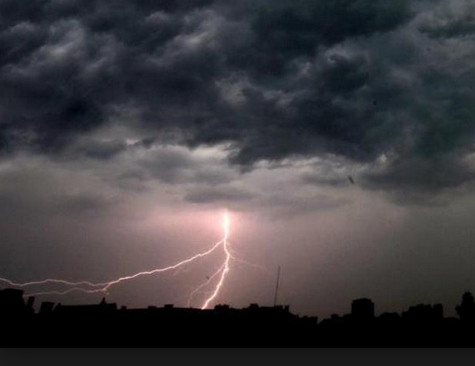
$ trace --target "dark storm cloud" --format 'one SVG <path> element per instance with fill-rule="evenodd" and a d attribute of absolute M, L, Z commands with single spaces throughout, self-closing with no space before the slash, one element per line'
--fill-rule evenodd
<path fill-rule="evenodd" d="M 436 159 L 426 159 L 419 157 L 416 158 L 399 160 L 392 165 L 390 170 L 382 174 L 370 175 L 371 183 L 378 186 L 382 185 L 390 189 L 397 190 L 399 186 L 404 186 L 415 191 L 422 190 L 432 192 L 441 187 L 455 188 L 460 186 L 464 183 L 475 179 L 475 173 L 462 163 L 452 156 L 444 156 Z"/>
<path fill-rule="evenodd" d="M 272 73 L 276 75 L 285 71 L 292 59 L 304 56 L 313 56 L 317 48 L 323 45 L 332 45 L 343 41 L 348 38 L 371 35 L 378 32 L 390 31 L 408 21 L 412 15 L 408 1 L 389 2 L 382 0 L 350 0 L 316 1 L 301 0 L 293 1 L 283 1 L 279 0 L 274 2 L 258 1 L 258 6 L 254 5 L 255 12 L 244 12 L 243 16 L 245 20 L 249 22 L 255 36 L 252 46 L 241 55 L 236 58 L 245 64 L 246 69 L 255 69 L 260 73 Z"/>
<path fill-rule="evenodd" d="M 215 186 L 228 183 L 235 179 L 235 175 L 225 167 L 220 164 L 218 159 L 212 158 L 209 159 L 196 157 L 191 152 L 186 149 L 174 147 L 164 149 L 160 149 L 152 152 L 146 157 L 136 162 L 136 167 L 142 169 L 142 179 L 145 179 L 146 176 L 169 184 L 187 184 L 192 183 L 201 184 L 206 184 L 210 186 Z"/>
<path fill-rule="evenodd" d="M 25 2 L 0 0 L 0 147 L 4 152 L 24 148 L 54 154 L 64 151 L 79 136 L 129 115 L 131 125 L 163 142 L 183 144 L 192 147 L 228 143 L 233 151 L 231 162 L 247 170 L 260 160 L 277 161 L 288 158 L 333 155 L 371 167 L 362 181 L 370 188 L 425 190 L 436 191 L 465 184 L 473 179 L 470 165 L 462 160 L 473 151 L 474 121 L 474 72 L 472 66 L 475 50 L 469 41 L 473 35 L 473 19 L 468 15 L 474 4 L 472 0 L 437 1 L 333 0 L 309 1 L 302 0 L 254 1 L 134 1 L 36 0 Z M 160 179 L 172 182 L 195 179 L 186 175 L 190 163 L 179 158 L 144 164 Z M 115 156 L 127 148 L 120 142 L 85 146 L 84 155 L 104 160 Z M 440 172 L 449 167 L 450 179 L 429 171 Z M 383 158 L 385 164 L 372 169 Z"/>
<path fill-rule="evenodd" d="M 441 39 L 446 38 L 456 38 L 473 36 L 475 33 L 475 20 L 474 16 L 475 8 L 475 4 L 470 1 L 456 1 L 448 4 L 439 10 L 434 12 L 420 28 L 421 31 L 426 33 L 432 37 Z"/>
<path fill-rule="evenodd" d="M 126 151 L 129 148 L 125 142 L 119 140 L 103 141 L 95 141 L 93 140 L 86 143 L 78 144 L 75 152 L 81 157 L 85 156 L 94 159 L 107 161 L 121 153 Z"/>

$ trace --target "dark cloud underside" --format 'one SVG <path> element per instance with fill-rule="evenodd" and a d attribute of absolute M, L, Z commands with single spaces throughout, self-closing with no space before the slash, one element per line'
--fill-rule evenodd
<path fill-rule="evenodd" d="M 474 179 L 470 158 L 473 148 L 475 105 L 474 39 L 473 0 L 436 1 L 334 0 L 306 1 L 201 1 L 35 0 L 28 1 L 0 0 L 0 148 L 5 154 L 23 148 L 50 154 L 59 154 L 79 137 L 104 125 L 125 119 L 151 137 L 167 136 L 168 141 L 192 147 L 228 143 L 233 147 L 232 163 L 248 168 L 260 160 L 278 161 L 289 157 L 338 156 L 370 167 L 361 181 L 369 187 L 436 191 L 466 184 Z M 119 142 L 105 146 L 86 145 L 84 155 L 106 160 L 127 148 Z M 242 200 L 248 196 L 230 192 Z"/>

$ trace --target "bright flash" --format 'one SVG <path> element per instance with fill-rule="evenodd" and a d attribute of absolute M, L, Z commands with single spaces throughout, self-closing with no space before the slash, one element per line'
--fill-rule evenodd
<path fill-rule="evenodd" d="M 225 238 L 227 238 L 229 237 L 230 229 L 230 225 L 231 225 L 230 221 L 230 217 L 228 212 L 225 212 L 223 216 L 223 229 Z"/>
<path fill-rule="evenodd" d="M 8 279 L 0 278 L 0 282 L 4 282 L 10 286 L 20 288 L 25 288 L 33 286 L 43 286 L 55 284 L 69 287 L 63 291 L 46 291 L 25 295 L 29 296 L 60 295 L 66 295 L 75 292 L 81 292 L 89 294 L 103 293 L 107 294 L 112 287 L 124 282 L 136 279 L 141 277 L 154 275 L 175 270 L 212 254 L 221 247 L 223 249 L 225 256 L 224 260 L 217 272 L 209 278 L 207 282 L 203 283 L 190 294 L 189 303 L 190 306 L 194 296 L 200 291 L 211 285 L 217 277 L 219 280 L 201 308 L 204 310 L 208 308 L 211 303 L 215 301 L 224 285 L 228 272 L 229 274 L 231 260 L 235 259 L 231 253 L 229 238 L 230 234 L 231 222 L 229 212 L 224 212 L 222 220 L 223 236 L 222 240 L 215 244 L 212 248 L 205 252 L 196 255 L 171 266 L 138 273 L 130 276 L 123 277 L 104 283 L 95 283 L 87 281 L 75 282 L 71 282 L 59 279 L 50 279 L 25 283 L 16 283 Z"/>
<path fill-rule="evenodd" d="M 223 285 L 227 275 L 230 270 L 230 262 L 233 257 L 232 256 L 228 246 L 229 244 L 230 220 L 229 214 L 226 212 L 223 217 L 223 227 L 224 235 L 223 242 L 223 247 L 226 256 L 225 260 L 219 281 L 212 295 L 207 299 L 202 308 L 203 310 L 207 309 L 210 303 L 215 300 L 219 293 Z"/>

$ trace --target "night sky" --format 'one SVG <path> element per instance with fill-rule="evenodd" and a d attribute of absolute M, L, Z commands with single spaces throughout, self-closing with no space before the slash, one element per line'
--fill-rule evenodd
<path fill-rule="evenodd" d="M 347 312 L 352 298 L 369 297 L 377 303 L 377 312 L 400 311 L 417 303 L 444 303 L 450 316 L 465 290 L 475 290 L 475 0 L 128 0 L 0 0 L 0 276 L 21 282 L 49 278 L 101 281 L 172 264 L 207 249 L 222 237 L 221 216 L 225 208 L 232 216 L 232 246 L 239 256 L 257 266 L 235 262 L 217 302 L 240 307 L 253 303 L 272 304 L 278 265 L 283 266 L 280 299 L 296 313 L 323 316 Z M 108 300 L 132 307 L 167 304 L 185 305 L 188 293 L 221 265 L 220 253 L 180 271 L 133 281 L 111 289 Z M 101 295 L 74 294 L 63 298 L 53 296 L 41 299 L 71 303 L 99 302 Z"/>

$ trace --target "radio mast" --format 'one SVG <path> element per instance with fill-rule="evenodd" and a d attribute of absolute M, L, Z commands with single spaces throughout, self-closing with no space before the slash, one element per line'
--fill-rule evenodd
<path fill-rule="evenodd" d="M 277 278 L 275 294 L 274 301 L 274 307 L 276 307 L 278 302 L 278 295 L 280 283 L 281 270 L 281 266 L 279 266 L 278 269 Z"/>

